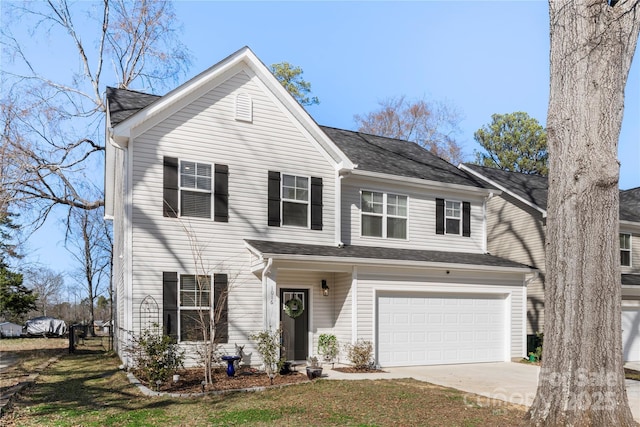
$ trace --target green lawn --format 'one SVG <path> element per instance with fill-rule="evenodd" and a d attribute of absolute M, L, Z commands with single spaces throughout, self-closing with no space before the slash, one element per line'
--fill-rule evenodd
<path fill-rule="evenodd" d="M 186 398 L 146 397 L 127 381 L 125 374 L 118 370 L 119 360 L 106 354 L 101 346 L 88 343 L 75 354 L 66 355 L 42 373 L 36 385 L 14 401 L 13 409 L 0 420 L 0 425 L 19 426 L 237 426 L 301 426 L 509 426 L 521 424 L 524 408 L 498 401 L 491 406 L 479 407 L 474 395 L 413 380 L 387 380 L 341 381 L 320 380 L 257 393 L 234 393 L 216 396 Z"/>

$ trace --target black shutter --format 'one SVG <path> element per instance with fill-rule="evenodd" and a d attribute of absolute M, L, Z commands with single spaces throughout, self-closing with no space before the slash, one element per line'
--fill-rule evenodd
<path fill-rule="evenodd" d="M 220 343 L 228 343 L 228 279 L 227 274 L 214 274 L 214 305 L 215 337 L 215 342 Z M 219 311 L 219 318 L 215 319 L 218 317 L 218 309 Z"/>
<path fill-rule="evenodd" d="M 470 202 L 462 202 L 462 232 L 464 237 L 471 237 L 471 229 L 470 206 Z"/>
<path fill-rule="evenodd" d="M 177 329 L 178 325 L 177 313 L 178 313 L 177 306 L 178 302 L 177 295 L 178 277 L 177 272 L 163 272 L 163 324 L 164 334 L 177 339 L 178 335 Z"/>
<path fill-rule="evenodd" d="M 322 192 L 323 188 L 322 178 L 315 177 L 311 177 L 311 229 L 316 230 L 322 230 L 323 225 L 322 216 L 323 200 L 323 196 Z"/>
<path fill-rule="evenodd" d="M 228 165 L 215 164 L 214 187 L 214 221 L 223 222 L 228 222 Z"/>
<path fill-rule="evenodd" d="M 444 214 L 445 204 L 444 199 L 436 198 L 436 234 L 444 234 L 445 230 L 445 225 Z"/>
<path fill-rule="evenodd" d="M 281 222 L 280 205 L 281 198 L 280 197 L 280 172 L 270 171 L 268 173 L 268 225 L 279 227 Z"/>
<path fill-rule="evenodd" d="M 164 157 L 163 167 L 164 165 L 163 176 L 163 216 L 168 217 L 177 217 L 178 209 L 178 193 L 179 189 L 178 174 L 178 158 Z"/>

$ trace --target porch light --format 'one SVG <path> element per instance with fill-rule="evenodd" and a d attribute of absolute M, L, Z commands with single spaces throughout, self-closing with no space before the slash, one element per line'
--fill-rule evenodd
<path fill-rule="evenodd" d="M 326 280 L 322 280 L 321 283 L 322 288 L 322 292 L 323 296 L 328 296 L 329 294 L 329 288 Z"/>

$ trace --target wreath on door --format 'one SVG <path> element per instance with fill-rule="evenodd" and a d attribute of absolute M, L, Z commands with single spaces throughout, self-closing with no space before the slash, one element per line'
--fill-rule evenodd
<path fill-rule="evenodd" d="M 297 318 L 303 313 L 304 309 L 303 302 L 299 298 L 293 297 L 284 304 L 284 310 L 287 315 L 292 318 Z"/>

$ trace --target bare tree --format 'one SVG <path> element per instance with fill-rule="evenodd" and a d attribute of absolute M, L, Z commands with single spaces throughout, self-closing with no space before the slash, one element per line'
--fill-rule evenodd
<path fill-rule="evenodd" d="M 3 63 L 1 76 L 4 89 L 0 102 L 3 128 L 3 145 L 13 160 L 11 169 L 3 171 L 1 195 L 9 195 L 15 203 L 29 204 L 38 226 L 45 221 L 53 206 L 63 205 L 85 209 L 95 209 L 103 205 L 103 198 L 93 198 L 93 186 L 84 184 L 97 178 L 92 171 L 101 164 L 104 147 L 101 141 L 105 108 L 104 96 L 105 82 L 121 88 L 130 88 L 136 85 L 148 90 L 160 85 L 175 83 L 190 62 L 188 51 L 178 40 L 175 15 L 170 2 L 145 0 L 104 0 L 100 3 L 70 3 L 66 0 L 50 0 L 46 2 L 8 3 L 4 5 L 2 35 Z M 29 52 L 24 33 L 30 27 L 29 37 L 33 40 L 63 41 L 64 45 L 49 46 L 63 55 L 74 51 L 78 59 L 61 78 L 54 77 L 38 60 L 38 52 Z"/>
<path fill-rule="evenodd" d="M 104 220 L 102 209 L 94 210 L 83 210 L 77 209 L 72 211 L 65 246 L 75 261 L 78 267 L 73 277 L 83 291 L 81 295 L 85 296 L 89 310 L 89 319 L 92 326 L 95 319 L 94 310 L 97 297 L 109 289 L 107 285 L 109 280 L 111 260 L 111 230 L 108 222 Z"/>
<path fill-rule="evenodd" d="M 601 0 L 550 0 L 551 53 L 550 94 L 547 124 L 550 166 L 546 253 L 547 286 L 545 292 L 545 329 L 542 367 L 537 394 L 528 415 L 531 424 L 550 426 L 636 426 L 629 407 L 625 388 L 621 332 L 621 298 L 618 233 L 618 192 L 619 167 L 617 148 L 623 114 L 625 86 L 640 31 L 640 0 L 609 1 Z"/>
<path fill-rule="evenodd" d="M 24 279 L 25 285 L 34 291 L 38 296 L 36 303 L 38 311 L 44 316 L 51 314 L 50 311 L 53 306 L 60 303 L 61 294 L 64 284 L 64 279 L 63 275 L 43 266 L 30 267 L 24 274 Z"/>
<path fill-rule="evenodd" d="M 379 102 L 379 109 L 364 115 L 355 115 L 354 118 L 359 132 L 416 142 L 421 146 L 442 158 L 452 163 L 457 164 L 464 161 L 462 150 L 455 137 L 460 131 L 459 124 L 461 120 L 461 115 L 456 108 L 445 102 L 434 102 L 428 101 L 424 98 L 413 101 L 408 100 L 405 96 L 387 98 Z"/>

